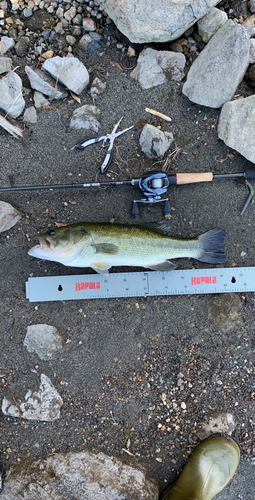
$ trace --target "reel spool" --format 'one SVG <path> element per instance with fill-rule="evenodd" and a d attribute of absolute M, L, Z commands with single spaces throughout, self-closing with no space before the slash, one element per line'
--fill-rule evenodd
<path fill-rule="evenodd" d="M 168 177 L 165 173 L 157 171 L 151 171 L 142 175 L 140 179 L 138 185 L 143 194 L 147 198 L 143 198 L 139 200 L 134 200 L 132 204 L 132 208 L 131 215 L 135 216 L 139 215 L 138 203 L 147 203 L 151 204 L 160 202 L 164 202 L 164 206 L 163 211 L 164 215 L 171 213 L 171 209 L 168 197 L 162 200 L 161 196 L 166 193 L 169 186 L 169 181 Z"/>

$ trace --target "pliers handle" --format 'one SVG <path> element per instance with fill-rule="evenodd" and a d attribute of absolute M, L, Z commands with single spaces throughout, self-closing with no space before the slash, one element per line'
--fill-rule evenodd
<path fill-rule="evenodd" d="M 103 141 L 103 148 L 105 145 L 107 140 L 111 141 L 110 142 L 106 155 L 105 159 L 101 166 L 101 174 L 105 173 L 109 166 L 112 160 L 113 152 L 113 145 L 115 138 L 134 127 L 132 126 L 127 128 L 120 132 L 116 133 L 116 130 L 120 123 L 123 117 L 122 117 L 119 121 L 114 127 L 111 134 L 107 134 L 102 136 L 95 136 L 87 138 L 77 143 L 72 149 L 76 148 L 81 150 L 90 145 L 95 144 L 101 141 Z"/>

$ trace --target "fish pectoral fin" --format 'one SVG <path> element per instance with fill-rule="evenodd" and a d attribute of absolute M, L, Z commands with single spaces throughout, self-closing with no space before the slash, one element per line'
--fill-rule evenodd
<path fill-rule="evenodd" d="M 171 271 L 175 269 L 176 267 L 177 266 L 170 261 L 164 261 L 163 263 L 157 264 L 153 266 L 145 266 L 152 270 L 157 271 Z"/>
<path fill-rule="evenodd" d="M 106 276 L 109 275 L 109 269 L 111 266 L 111 264 L 109 262 L 105 261 L 102 261 L 98 262 L 93 262 L 91 265 L 91 266 L 96 272 Z"/>
<path fill-rule="evenodd" d="M 109 243 L 103 243 L 99 244 L 94 244 L 90 245 L 93 246 L 95 249 L 97 254 L 98 253 L 113 255 L 117 254 L 119 250 L 119 247 L 116 245 Z"/>

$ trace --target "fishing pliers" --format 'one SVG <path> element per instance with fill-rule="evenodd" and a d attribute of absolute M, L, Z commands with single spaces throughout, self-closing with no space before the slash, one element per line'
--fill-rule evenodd
<path fill-rule="evenodd" d="M 115 138 L 116 138 L 127 131 L 134 127 L 135 126 L 131 126 L 123 130 L 116 133 L 116 131 L 123 117 L 122 117 L 114 127 L 111 133 L 101 136 L 95 136 L 87 138 L 77 143 L 72 149 L 76 148 L 81 150 L 90 145 L 93 144 L 103 141 L 103 143 L 102 147 L 105 147 L 107 139 L 108 140 L 110 141 L 109 147 L 107 151 L 105 159 L 102 165 L 101 166 L 101 174 L 105 173 L 109 166 L 112 160 L 113 152 L 113 145 Z"/>

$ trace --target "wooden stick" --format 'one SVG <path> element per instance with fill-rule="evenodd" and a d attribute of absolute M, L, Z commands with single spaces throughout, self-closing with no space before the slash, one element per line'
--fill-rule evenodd
<path fill-rule="evenodd" d="M 169 122 L 171 121 L 171 118 L 166 115 L 159 112 L 155 110 L 149 108 L 145 108 L 146 111 L 163 119 Z"/>
<path fill-rule="evenodd" d="M 1 113 L 0 115 L 0 126 L 2 127 L 8 132 L 16 138 L 18 139 L 23 138 L 23 131 L 19 126 L 18 124 L 14 124 L 14 120 L 11 124 L 10 120 L 7 120 Z"/>

